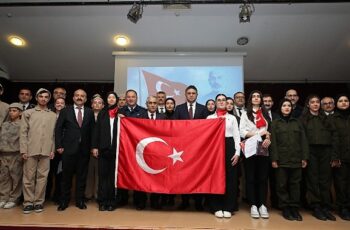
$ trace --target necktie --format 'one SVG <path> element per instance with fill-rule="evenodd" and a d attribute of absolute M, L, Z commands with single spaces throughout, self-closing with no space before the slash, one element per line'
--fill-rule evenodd
<path fill-rule="evenodd" d="M 193 106 L 191 103 L 190 106 L 188 113 L 189 111 L 189 118 L 192 119 L 193 119 Z"/>
<path fill-rule="evenodd" d="M 237 108 L 239 113 L 239 117 L 241 117 L 242 113 L 241 109 L 242 110 L 241 108 Z"/>
<path fill-rule="evenodd" d="M 25 111 L 26 107 L 27 106 L 23 105 L 23 111 Z"/>
<path fill-rule="evenodd" d="M 151 119 L 154 120 L 154 113 L 151 113 Z"/>
<path fill-rule="evenodd" d="M 160 108 L 160 113 L 164 113 L 164 108 Z"/>
<path fill-rule="evenodd" d="M 83 108 L 78 107 L 78 112 L 77 119 L 79 127 L 81 127 L 83 122 L 82 113 L 81 109 Z"/>

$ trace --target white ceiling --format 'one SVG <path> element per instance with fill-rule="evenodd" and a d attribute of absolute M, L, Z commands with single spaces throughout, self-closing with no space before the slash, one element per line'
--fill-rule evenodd
<path fill-rule="evenodd" d="M 210 51 L 235 51 L 247 53 L 244 66 L 246 80 L 250 82 L 346 82 L 350 82 L 350 3 L 312 3 L 307 4 L 255 4 L 256 10 L 249 23 L 238 23 L 239 4 L 228 4 L 192 5 L 192 9 L 179 11 L 163 10 L 161 5 L 145 5 L 143 18 L 135 25 L 125 17 L 132 5 L 85 6 L 0 7 L 0 66 L 8 72 L 11 81 L 113 81 L 114 65 L 113 51 L 120 50 L 113 42 L 113 36 L 120 33 L 128 35 L 132 39 L 127 51 Z M 28 46 L 22 49 L 14 47 L 7 42 L 7 37 L 14 34 L 19 35 L 27 40 Z M 235 41 L 242 36 L 247 36 L 250 40 L 247 46 L 239 47 Z"/>

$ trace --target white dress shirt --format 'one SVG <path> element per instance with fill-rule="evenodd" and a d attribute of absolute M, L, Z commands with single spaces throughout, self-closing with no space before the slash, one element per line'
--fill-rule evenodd
<path fill-rule="evenodd" d="M 75 115 L 78 122 L 78 114 L 79 110 L 77 105 L 74 104 L 74 107 Z M 82 115 L 82 119 L 84 119 L 84 106 L 82 106 L 81 109 Z"/>
<path fill-rule="evenodd" d="M 152 115 L 153 113 L 153 120 L 157 119 L 156 118 L 156 112 L 152 113 L 148 111 L 147 111 L 149 119 L 152 119 L 151 113 Z"/>
<path fill-rule="evenodd" d="M 228 113 L 226 113 L 224 117 L 225 117 L 225 137 L 228 138 L 228 137 L 231 138 L 231 136 L 234 140 L 235 146 L 235 155 L 240 155 L 240 136 L 238 124 L 237 120 L 235 116 Z M 215 113 L 213 114 L 208 116 L 207 119 L 213 119 L 218 118 L 217 113 Z"/>
<path fill-rule="evenodd" d="M 194 118 L 196 106 L 196 102 L 193 102 L 192 105 L 192 113 L 193 111 L 192 117 Z M 190 106 L 190 104 L 192 103 L 187 102 L 187 107 L 189 112 Z"/>

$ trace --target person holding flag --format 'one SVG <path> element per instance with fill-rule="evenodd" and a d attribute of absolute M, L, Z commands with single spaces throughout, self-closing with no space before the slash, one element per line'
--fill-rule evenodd
<path fill-rule="evenodd" d="M 237 119 L 232 115 L 227 112 L 226 107 L 226 96 L 223 94 L 218 94 L 215 99 L 216 109 L 215 113 L 207 117 L 207 119 L 213 119 L 218 118 L 225 119 L 225 158 L 226 180 L 226 187 L 225 194 L 221 195 L 214 194 L 209 196 L 209 201 L 210 207 L 214 213 L 216 217 L 221 218 L 231 218 L 233 210 L 237 205 L 238 177 L 238 165 L 240 154 L 240 136 L 238 124 Z"/>

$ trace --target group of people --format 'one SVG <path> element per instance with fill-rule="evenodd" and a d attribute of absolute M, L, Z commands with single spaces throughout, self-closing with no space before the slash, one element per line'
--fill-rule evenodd
<path fill-rule="evenodd" d="M 285 219 L 301 221 L 302 217 L 299 212 L 300 205 L 307 206 L 318 220 L 337 220 L 333 213 L 331 189 L 334 183 L 337 210 L 340 217 L 345 220 L 350 220 L 350 119 L 349 98 L 345 93 L 334 98 L 311 95 L 307 97 L 304 108 L 298 104 L 299 97 L 295 89 L 289 89 L 277 107 L 276 112 L 272 111 L 274 103 L 272 96 L 256 90 L 252 91 L 247 100 L 243 92 L 234 93 L 233 98 L 220 94 L 203 105 L 197 102 L 198 90 L 191 84 L 185 91 L 186 102 L 179 105 L 163 91 L 148 97 L 145 108 L 137 104 L 137 92 L 131 88 L 123 95 L 118 95 L 114 92 L 108 92 L 104 100 L 98 93 L 91 98 L 91 108 L 85 105 L 87 101 L 87 93 L 82 89 L 75 90 L 73 97 L 73 105 L 65 105 L 66 93 L 64 88 L 58 87 L 52 92 L 53 104 L 49 104 L 51 100 L 51 92 L 43 87 L 35 93 L 36 105 L 29 104 L 33 96 L 29 89 L 21 89 L 19 93 L 19 101 L 8 105 L 0 100 L 0 208 L 13 208 L 20 200 L 23 193 L 23 212 L 27 214 L 33 212 L 43 212 L 45 199 L 51 198 L 58 204 L 57 211 L 64 211 L 70 205 L 73 176 L 75 175 L 75 205 L 80 209 L 86 209 L 87 200 L 96 198 L 100 211 L 112 211 L 129 203 L 129 190 L 115 187 L 115 171 L 118 119 L 129 117 L 145 119 L 169 119 L 173 120 L 210 119 L 220 118 L 225 119 L 225 146 L 226 190 L 224 195 L 204 194 L 182 194 L 178 209 L 183 210 L 188 208 L 192 199 L 198 212 L 207 208 L 218 218 L 230 218 L 239 208 L 238 196 L 241 196 L 250 206 L 250 214 L 252 218 L 269 218 L 267 199 L 269 190 L 271 206 L 282 210 L 282 215 Z M 151 208 L 158 209 L 175 204 L 175 194 L 149 194 Z M 253 136 L 261 136 L 255 155 L 244 157 L 244 142 Z M 133 191 L 133 203 L 137 210 L 145 209 L 149 195 L 141 191 Z M 5 89 L 0 85 L 0 96 Z"/>

